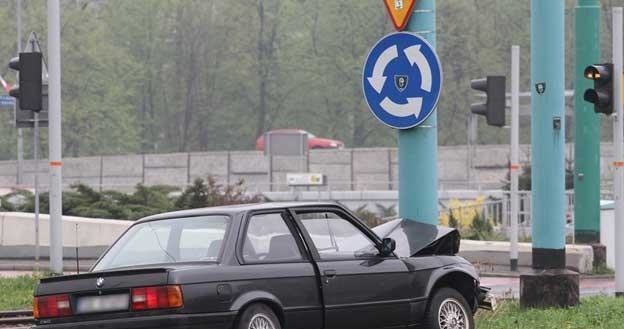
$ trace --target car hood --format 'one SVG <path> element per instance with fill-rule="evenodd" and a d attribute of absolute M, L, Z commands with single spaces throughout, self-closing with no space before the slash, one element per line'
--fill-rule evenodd
<path fill-rule="evenodd" d="M 373 230 L 380 238 L 393 238 L 396 242 L 395 254 L 400 257 L 408 257 L 438 255 L 454 255 L 459 252 L 460 240 L 460 234 L 456 229 L 428 224 L 406 219 L 396 219 L 373 228 Z"/>

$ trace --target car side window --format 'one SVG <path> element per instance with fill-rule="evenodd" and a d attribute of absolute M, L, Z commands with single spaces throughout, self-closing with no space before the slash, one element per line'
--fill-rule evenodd
<path fill-rule="evenodd" d="M 378 255 L 378 251 L 374 242 L 357 227 L 341 215 L 333 212 L 308 212 L 297 214 L 298 218 L 302 223 L 315 246 L 319 254 L 321 260 L 340 260 L 365 258 Z"/>
<path fill-rule="evenodd" d="M 303 260 L 301 252 L 291 231 L 280 213 L 252 215 L 249 219 L 244 237 L 242 254 L 243 260 L 248 263 L 287 262 L 294 262 Z"/>

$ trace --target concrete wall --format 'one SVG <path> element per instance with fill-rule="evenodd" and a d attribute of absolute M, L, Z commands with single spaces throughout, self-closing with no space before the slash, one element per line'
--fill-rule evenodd
<path fill-rule="evenodd" d="M 615 217 L 614 202 L 603 202 L 604 204 L 601 208 L 600 221 L 600 243 L 606 247 L 607 263 L 608 268 L 615 269 L 615 234 Z"/>
<path fill-rule="evenodd" d="M 216 177 L 219 183 L 233 183 L 243 178 L 249 190 L 258 192 L 290 190 L 286 183 L 286 174 L 290 172 L 310 172 L 326 174 L 328 186 L 321 188 L 327 190 L 397 190 L 398 168 L 397 150 L 392 148 L 364 148 L 336 150 L 311 150 L 306 157 L 265 157 L 262 152 L 252 151 L 127 155 L 64 159 L 63 178 L 65 186 L 80 182 L 98 189 L 111 189 L 130 192 L 138 182 L 148 185 L 164 184 L 184 187 L 199 177 L 204 178 L 210 175 Z M 448 146 L 439 148 L 439 178 L 441 190 L 458 189 L 499 189 L 507 173 L 509 150 L 508 145 L 482 145 L 476 148 L 471 182 L 468 158 L 469 154 L 466 146 Z M 0 161 L 0 188 L 10 188 L 20 185 L 27 188 L 33 186 L 35 167 L 33 161 L 24 161 L 24 182 L 17 183 L 17 167 L 15 161 Z M 608 181 L 611 176 L 612 148 L 610 144 L 603 144 L 601 162 L 603 180 Z M 43 176 L 40 182 L 44 189 L 48 182 L 45 176 L 47 172 L 47 160 L 43 159 L 38 172 Z M 521 163 L 530 162 L 530 147 L 524 144 L 521 148 Z M 568 145 L 567 159 L 573 159 L 573 147 Z"/>

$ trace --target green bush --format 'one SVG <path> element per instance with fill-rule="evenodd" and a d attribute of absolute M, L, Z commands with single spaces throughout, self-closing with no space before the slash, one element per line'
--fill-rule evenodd
<path fill-rule="evenodd" d="M 394 205 L 387 207 L 380 204 L 376 204 L 376 208 L 379 209 L 377 213 L 368 210 L 367 207 L 369 205 L 363 205 L 355 210 L 355 215 L 361 220 L 369 227 L 374 227 L 379 225 L 383 223 L 385 219 L 396 217 L 397 213 Z"/>
<path fill-rule="evenodd" d="M 460 227 L 460 223 L 451 209 L 449 212 L 448 226 L 454 228 L 459 229 Z"/>
<path fill-rule="evenodd" d="M 63 192 L 63 214 L 70 216 L 130 220 L 134 220 L 154 214 L 183 209 L 258 202 L 264 199 L 258 195 L 246 195 L 244 187 L 244 181 L 240 181 L 233 185 L 219 185 L 214 178 L 208 177 L 207 182 L 202 179 L 198 179 L 177 197 L 173 196 L 179 189 L 174 187 L 161 185 L 157 186 L 146 186 L 138 183 L 133 193 L 129 194 L 113 191 L 107 191 L 99 192 L 84 184 L 78 184 L 71 186 L 71 191 Z M 13 211 L 34 212 L 35 205 L 35 195 L 28 191 L 20 191 L 16 194 L 23 195 L 26 201 L 22 205 L 12 204 L 8 201 L 8 196 L 1 199 L 0 211 Z M 40 196 L 40 213 L 49 213 L 49 194 L 43 192 Z"/>
<path fill-rule="evenodd" d="M 504 237 L 495 232 L 492 223 L 489 219 L 484 216 L 482 212 L 477 212 L 474 217 L 470 225 L 467 229 L 460 230 L 462 237 L 469 240 L 499 241 L 504 240 Z"/>
<path fill-rule="evenodd" d="M 252 203 L 257 203 L 265 200 L 261 195 L 246 195 L 244 187 L 244 180 L 240 180 L 233 185 L 226 185 L 218 184 L 214 178 L 209 177 L 207 183 L 200 179 L 196 179 L 192 185 L 188 187 L 176 201 L 174 206 L 178 209 L 188 209 L 226 205 Z"/>

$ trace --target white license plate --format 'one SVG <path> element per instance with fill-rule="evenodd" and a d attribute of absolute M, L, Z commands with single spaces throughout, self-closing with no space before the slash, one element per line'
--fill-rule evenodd
<path fill-rule="evenodd" d="M 77 301 L 77 314 L 103 312 L 107 312 L 125 310 L 129 308 L 129 294 L 116 294 L 114 295 L 92 296 L 79 297 Z"/>

